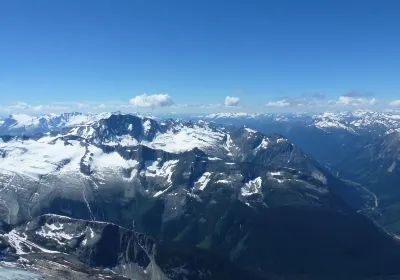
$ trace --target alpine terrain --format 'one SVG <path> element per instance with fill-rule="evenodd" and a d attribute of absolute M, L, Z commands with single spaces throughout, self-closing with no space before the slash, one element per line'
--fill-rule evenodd
<path fill-rule="evenodd" d="M 197 121 L 169 119 L 160 120 L 134 115 L 117 113 L 85 116 L 76 114 L 31 119 L 25 118 L 24 127 L 6 118 L 2 126 L 6 132 L 0 139 L 0 248 L 3 270 L 9 273 L 22 273 L 21 269 L 53 279 L 309 279 L 400 279 L 400 245 L 395 237 L 376 225 L 368 216 L 373 216 L 376 206 L 376 195 L 368 188 L 360 183 L 342 179 L 341 173 L 307 155 L 296 145 L 280 134 L 258 132 L 249 126 L 218 124 L 205 119 Z M 365 156 L 375 157 L 376 150 L 387 148 L 387 156 L 391 155 L 397 138 L 388 133 Z M 366 161 L 361 156 L 353 161 Z M 392 174 L 398 166 L 392 166 Z M 79 116 L 79 121 L 70 121 Z"/>
<path fill-rule="evenodd" d="M 331 172 L 341 178 L 351 181 L 369 191 L 375 198 L 375 206 L 362 211 L 373 217 L 375 221 L 393 233 L 400 234 L 400 206 L 399 202 L 400 196 L 399 190 L 400 174 L 400 111 L 388 110 L 380 112 L 374 111 L 359 110 L 352 112 L 327 112 L 323 113 L 271 114 L 224 113 L 208 115 L 202 118 L 216 122 L 226 124 L 245 125 L 254 129 L 267 133 L 274 131 L 282 134 L 319 162 L 329 168 Z"/>

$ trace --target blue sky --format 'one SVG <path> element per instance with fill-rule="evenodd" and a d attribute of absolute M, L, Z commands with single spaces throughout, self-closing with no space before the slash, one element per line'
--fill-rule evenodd
<path fill-rule="evenodd" d="M 171 110 L 199 110 L 234 110 L 274 110 L 278 108 L 290 110 L 336 105 L 342 106 L 388 106 L 389 102 L 400 99 L 400 1 L 342 0 L 308 0 L 234 1 L 120 0 L 116 1 L 92 0 L 6 0 L 0 2 L 0 106 L 3 110 L 62 110 L 77 109 L 88 110 L 98 106 L 102 108 L 135 107 L 130 100 L 145 93 L 149 95 L 168 95 L 173 102 L 166 106 Z M 229 108 L 224 105 L 227 96 L 239 98 L 238 102 Z M 348 98 L 340 102 L 340 96 Z"/>

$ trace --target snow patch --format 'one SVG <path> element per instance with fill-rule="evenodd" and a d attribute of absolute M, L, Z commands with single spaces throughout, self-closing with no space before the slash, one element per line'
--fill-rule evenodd
<path fill-rule="evenodd" d="M 27 241 L 27 237 L 24 233 L 23 235 L 19 234 L 15 229 L 10 232 L 9 233 L 4 235 L 8 240 L 11 246 L 16 249 L 16 254 L 21 255 L 29 254 L 30 253 L 35 250 L 40 251 L 46 253 L 59 253 L 58 251 L 54 251 L 48 250 L 39 246 L 28 240 Z M 23 246 L 28 248 L 29 252 L 25 252 L 23 249 Z"/>
<path fill-rule="evenodd" d="M 41 230 L 35 233 L 45 238 L 57 241 L 60 245 L 65 243 L 65 241 L 69 241 L 76 237 L 76 234 L 71 234 L 65 233 L 65 229 L 64 229 L 62 224 L 58 226 L 54 225 L 56 224 L 51 224 L 51 225 L 46 223 L 45 225 L 41 227 Z"/>
<path fill-rule="evenodd" d="M 231 184 L 232 182 L 228 180 L 224 179 L 221 179 L 215 182 L 218 184 L 218 183 L 223 184 Z"/>
<path fill-rule="evenodd" d="M 317 171 L 313 171 L 311 175 L 314 178 L 320 181 L 325 185 L 327 184 L 327 179 L 321 172 Z"/>
<path fill-rule="evenodd" d="M 261 191 L 262 181 L 261 177 L 258 177 L 253 180 L 251 180 L 247 183 L 241 188 L 241 195 L 244 196 L 249 196 L 255 194 L 259 194 L 263 193 Z"/>
<path fill-rule="evenodd" d="M 144 135 L 146 135 L 147 136 L 151 129 L 151 121 L 147 119 L 143 124 L 143 129 Z"/>
<path fill-rule="evenodd" d="M 68 145 L 63 140 L 59 139 L 49 142 L 43 142 L 50 139 L 43 139 L 43 141 L 36 141 L 32 140 L 20 141 L 16 140 L 6 143 L 0 143 L 0 148 L 4 151 L 5 156 L 0 159 L 0 169 L 10 171 L 19 174 L 26 174 L 33 177 L 38 178 L 42 175 L 51 173 L 57 170 L 61 173 L 75 172 L 79 172 L 80 166 L 80 159 L 85 155 L 85 148 L 78 143 L 80 141 L 70 140 Z M 59 165 L 62 162 L 68 162 L 60 168 Z"/>
<path fill-rule="evenodd" d="M 166 179 L 168 184 L 172 184 L 172 177 L 174 169 L 179 161 L 177 160 L 169 160 L 171 161 L 167 161 L 161 166 L 159 166 L 159 161 L 155 161 L 149 166 L 147 168 L 144 174 L 147 178 L 154 177 L 159 177 L 164 178 Z"/>
<path fill-rule="evenodd" d="M 245 130 L 249 133 L 257 133 L 257 131 L 249 128 L 247 127 L 245 127 Z"/>
<path fill-rule="evenodd" d="M 204 190 L 207 185 L 211 179 L 211 174 L 210 172 L 206 172 L 195 182 L 194 186 L 195 188 L 200 190 Z"/>
<path fill-rule="evenodd" d="M 255 151 L 263 150 L 267 149 L 267 148 L 269 144 L 269 143 L 268 139 L 264 137 L 262 140 L 262 141 L 255 149 Z"/>
<path fill-rule="evenodd" d="M 161 149 L 168 152 L 175 153 L 179 153 L 191 150 L 197 148 L 205 150 L 210 149 L 218 145 L 225 136 L 222 132 L 213 130 L 206 126 L 202 126 L 194 125 L 193 127 L 185 126 L 181 124 L 172 129 L 168 130 L 167 132 L 158 134 L 153 141 L 149 142 L 144 141 L 142 144 L 150 147 L 156 149 Z"/>

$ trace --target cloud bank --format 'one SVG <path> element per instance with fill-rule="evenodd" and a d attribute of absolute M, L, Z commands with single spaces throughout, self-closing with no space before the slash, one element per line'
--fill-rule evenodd
<path fill-rule="evenodd" d="M 267 107 L 291 107 L 292 104 L 285 99 L 282 100 L 274 101 L 269 102 L 264 105 Z"/>
<path fill-rule="evenodd" d="M 232 112 L 243 107 L 241 98 L 233 96 L 226 96 L 223 104 L 219 103 L 175 103 L 171 96 L 167 94 L 155 94 L 151 95 L 143 94 L 134 97 L 130 100 L 120 101 L 103 100 L 96 102 L 85 101 L 83 102 L 52 102 L 45 104 L 30 104 L 23 102 L 18 102 L 13 104 L 5 105 L 0 104 L 0 116 L 4 116 L 15 113 L 24 113 L 34 115 L 38 115 L 50 113 L 61 113 L 78 111 L 84 113 L 114 112 L 119 111 L 128 113 L 137 111 L 140 108 L 144 108 L 143 111 L 150 111 L 157 107 L 160 108 L 157 113 L 166 113 L 173 109 L 175 111 L 179 113 L 199 113 Z M 386 100 L 378 101 L 376 98 L 360 97 L 358 93 L 348 93 L 340 96 L 336 99 L 328 99 L 324 94 L 318 93 L 310 93 L 295 97 L 287 96 L 277 100 L 263 100 L 267 102 L 260 105 L 263 99 L 246 104 L 246 111 L 250 112 L 275 111 L 283 112 L 300 111 L 342 110 L 351 110 L 367 108 L 373 108 L 377 110 L 390 108 L 395 109 L 400 108 L 400 99 L 390 101 Z"/>
<path fill-rule="evenodd" d="M 372 106 L 377 105 L 377 100 L 374 98 L 370 99 L 370 100 L 363 98 L 358 98 L 347 96 L 340 96 L 338 100 L 335 101 L 331 101 L 327 102 L 331 105 L 335 105 L 352 106 Z"/>
<path fill-rule="evenodd" d="M 400 99 L 398 100 L 394 100 L 389 103 L 390 106 L 400 106 Z"/>
<path fill-rule="evenodd" d="M 378 102 L 375 98 L 369 99 L 352 97 L 343 95 L 336 100 L 327 100 L 329 101 L 306 99 L 292 98 L 290 99 L 288 98 L 276 101 L 270 101 L 265 104 L 266 107 L 318 107 L 339 106 L 345 107 L 352 106 L 357 106 L 361 107 L 374 106 L 378 104 Z"/>

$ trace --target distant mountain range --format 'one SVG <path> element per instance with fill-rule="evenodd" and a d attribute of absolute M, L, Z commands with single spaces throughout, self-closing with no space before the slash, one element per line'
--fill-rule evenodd
<path fill-rule="evenodd" d="M 181 119 L 204 120 L 211 121 L 224 122 L 257 121 L 271 123 L 290 123 L 292 122 L 322 129 L 328 131 L 332 129 L 340 129 L 355 133 L 367 132 L 373 130 L 383 132 L 400 131 L 400 111 L 388 110 L 383 112 L 365 111 L 360 110 L 352 112 L 335 112 L 313 113 L 289 113 L 285 114 L 271 113 L 215 113 L 203 116 L 189 117 L 181 116 Z M 59 131 L 67 127 L 92 124 L 97 121 L 109 117 L 112 113 L 85 114 L 77 112 L 71 113 L 51 114 L 36 116 L 32 116 L 24 114 L 13 114 L 7 117 L 0 118 L 0 135 L 28 135 L 52 131 Z M 158 117 L 150 117 L 153 119 L 165 119 L 174 115 Z M 119 111 L 114 114 L 121 114 Z M 139 115 L 135 113 L 129 115 Z"/>
<path fill-rule="evenodd" d="M 52 131 L 59 131 L 66 127 L 71 127 L 85 124 L 89 124 L 106 117 L 110 116 L 110 113 L 96 114 L 86 114 L 74 112 L 72 113 L 66 113 L 58 115 L 54 114 L 50 114 L 41 116 L 32 116 L 24 114 L 11 114 L 8 118 L 4 118 L 0 123 L 0 135 L 28 135 Z"/>
<path fill-rule="evenodd" d="M 31 270 L 60 279 L 103 277 L 110 279 L 356 279 L 395 279 L 400 276 L 400 245 L 395 237 L 373 223 L 368 217 L 392 230 L 387 220 L 395 216 L 381 204 L 395 202 L 397 181 L 393 181 L 398 173 L 398 133 L 390 115 L 384 126 L 376 121 L 370 122 L 374 129 L 353 129 L 355 122 L 341 116 L 340 123 L 352 129 L 340 127 L 322 127 L 316 123 L 340 118 L 325 113 L 319 119 L 306 115 L 230 115 L 226 117 L 214 115 L 191 120 L 158 119 L 128 114 L 87 115 L 74 113 L 33 118 L 10 116 L 1 126 L 6 135 L 0 136 L 0 251 L 0 265 Z M 386 182 L 382 194 L 377 190 L 378 186 L 374 180 L 379 183 Z M 302 150 L 311 150 L 310 156 Z"/>
<path fill-rule="evenodd" d="M 390 110 L 382 112 L 367 111 L 357 110 L 359 111 L 347 112 L 335 112 L 313 113 L 270 114 L 264 113 L 255 114 L 245 113 L 216 113 L 197 117 L 199 118 L 226 122 L 233 121 L 241 121 L 256 120 L 266 122 L 274 122 L 279 123 L 292 122 L 308 126 L 322 129 L 328 131 L 332 129 L 345 130 L 355 133 L 367 132 L 373 130 L 386 132 L 391 130 L 395 130 L 399 131 L 400 127 L 400 111 Z"/>

